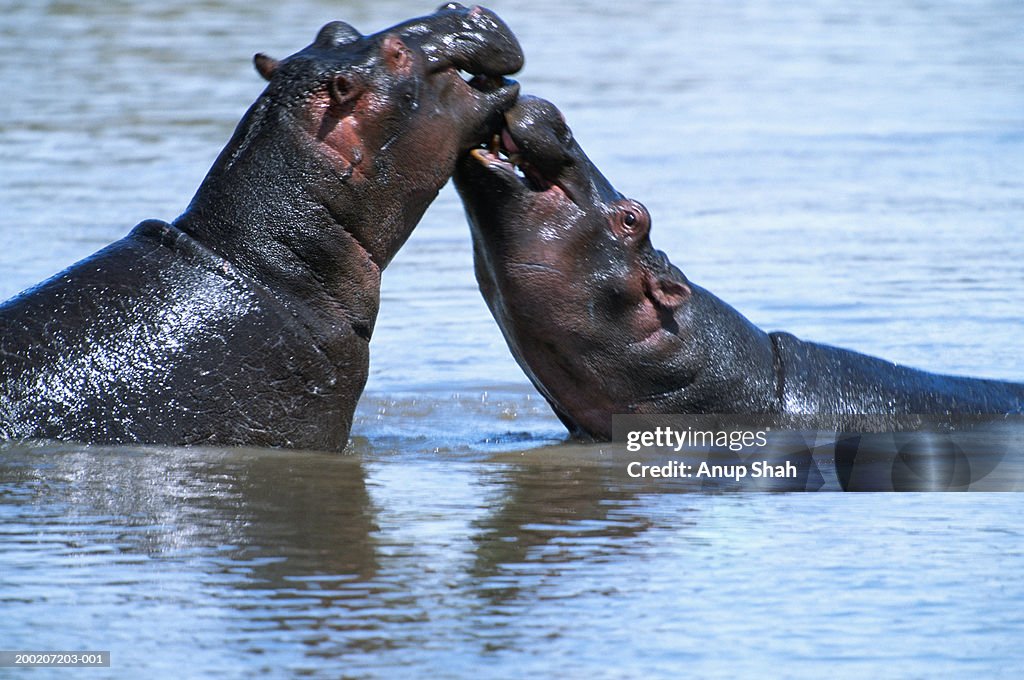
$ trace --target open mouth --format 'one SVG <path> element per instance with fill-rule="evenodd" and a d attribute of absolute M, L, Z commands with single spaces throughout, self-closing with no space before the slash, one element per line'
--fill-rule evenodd
<path fill-rule="evenodd" d="M 475 90 L 486 93 L 495 91 L 512 84 L 513 81 L 502 76 L 469 73 L 459 69 L 459 74 L 468 85 Z"/>
<path fill-rule="evenodd" d="M 485 143 L 471 151 L 472 156 L 485 165 L 511 174 L 517 177 L 523 185 L 532 191 L 541 192 L 546 191 L 554 186 L 566 191 L 556 183 L 546 177 L 526 159 L 517 145 L 507 127 L 503 127 L 500 132 L 494 134 L 489 142 Z"/>
<path fill-rule="evenodd" d="M 479 94 L 491 98 L 505 98 L 513 92 L 518 92 L 518 83 L 514 80 L 501 75 L 490 75 L 483 73 L 473 73 L 460 68 L 456 68 L 452 66 L 447 66 L 440 68 L 436 68 L 430 71 L 431 75 L 443 72 L 449 69 L 455 72 L 470 89 Z"/>

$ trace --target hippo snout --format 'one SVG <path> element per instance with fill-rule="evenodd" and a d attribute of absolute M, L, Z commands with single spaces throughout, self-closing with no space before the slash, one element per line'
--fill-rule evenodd
<path fill-rule="evenodd" d="M 436 71 L 451 68 L 459 69 L 476 75 L 498 77 L 517 72 L 524 65 L 524 56 L 518 40 L 509 28 L 492 10 L 479 6 L 467 8 L 458 3 L 448 3 L 440 7 L 434 14 L 414 20 L 397 27 L 402 38 L 418 45 L 426 56 L 429 70 Z"/>

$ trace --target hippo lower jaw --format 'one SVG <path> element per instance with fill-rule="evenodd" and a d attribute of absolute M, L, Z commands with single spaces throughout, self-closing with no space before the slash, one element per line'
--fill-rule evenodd
<path fill-rule="evenodd" d="M 524 156 L 515 142 L 507 126 L 503 125 L 500 131 L 493 134 L 489 142 L 471 150 L 471 156 L 492 172 L 500 173 L 516 178 L 522 187 L 532 192 L 542 193 L 553 189 L 575 203 L 569 189 L 556 178 L 548 177 L 538 168 L 532 165 Z"/>
<path fill-rule="evenodd" d="M 476 133 L 460 151 L 469 150 L 485 139 L 497 120 L 500 120 L 504 113 L 514 105 L 519 96 L 520 84 L 516 81 L 502 76 L 476 75 L 470 74 L 468 78 L 464 77 L 460 78 L 466 89 L 466 96 L 474 99 L 476 109 L 481 113 L 482 123 Z"/>
<path fill-rule="evenodd" d="M 485 99 L 499 98 L 504 100 L 513 89 L 516 95 L 503 103 L 502 112 L 512 107 L 518 97 L 519 85 L 516 81 L 507 77 L 507 73 L 489 73 L 485 71 L 486 65 L 482 64 L 464 64 L 460 66 L 452 63 L 437 63 L 428 68 L 427 75 L 432 77 L 444 72 L 449 71 L 457 73 L 466 85 L 479 97 Z"/>

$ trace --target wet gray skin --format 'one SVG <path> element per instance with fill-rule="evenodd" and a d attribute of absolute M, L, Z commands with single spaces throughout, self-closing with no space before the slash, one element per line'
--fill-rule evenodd
<path fill-rule="evenodd" d="M 556 107 L 549 102 L 525 95 L 505 116 L 505 125 L 489 144 L 471 151 L 460 160 L 454 176 L 472 231 L 476 276 L 482 293 L 516 360 L 573 435 L 610 438 L 613 414 L 719 413 L 816 414 L 996 413 L 1024 412 L 1024 385 L 932 374 L 842 349 L 802 341 L 787 333 L 764 333 L 727 304 L 692 282 L 650 243 L 651 216 L 641 203 L 622 196 L 588 159 Z"/>
<path fill-rule="evenodd" d="M 240 444 L 338 450 L 346 445 L 354 409 L 368 375 L 369 343 L 378 311 L 380 275 L 449 177 L 460 154 L 478 144 L 517 95 L 519 86 L 501 76 L 519 70 L 524 60 L 514 35 L 491 11 L 452 3 L 431 14 L 365 37 L 343 21 L 324 25 L 311 45 L 281 61 L 257 54 L 255 67 L 270 83 L 241 121 L 184 213 L 173 224 L 148 219 L 119 241 L 0 306 L 0 439 L 43 438 L 103 443 Z"/>

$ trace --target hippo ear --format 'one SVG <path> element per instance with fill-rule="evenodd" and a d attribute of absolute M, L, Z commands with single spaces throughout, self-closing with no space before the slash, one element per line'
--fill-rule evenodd
<path fill-rule="evenodd" d="M 649 298 L 660 309 L 673 311 L 682 305 L 690 296 L 692 291 L 689 286 L 682 282 L 666 276 L 657 276 L 648 272 L 645 282 L 645 288 Z"/>
<path fill-rule="evenodd" d="M 270 81 L 273 75 L 276 71 L 279 64 L 279 61 L 263 53 L 257 53 L 254 57 L 254 64 L 256 69 L 265 80 Z"/>

